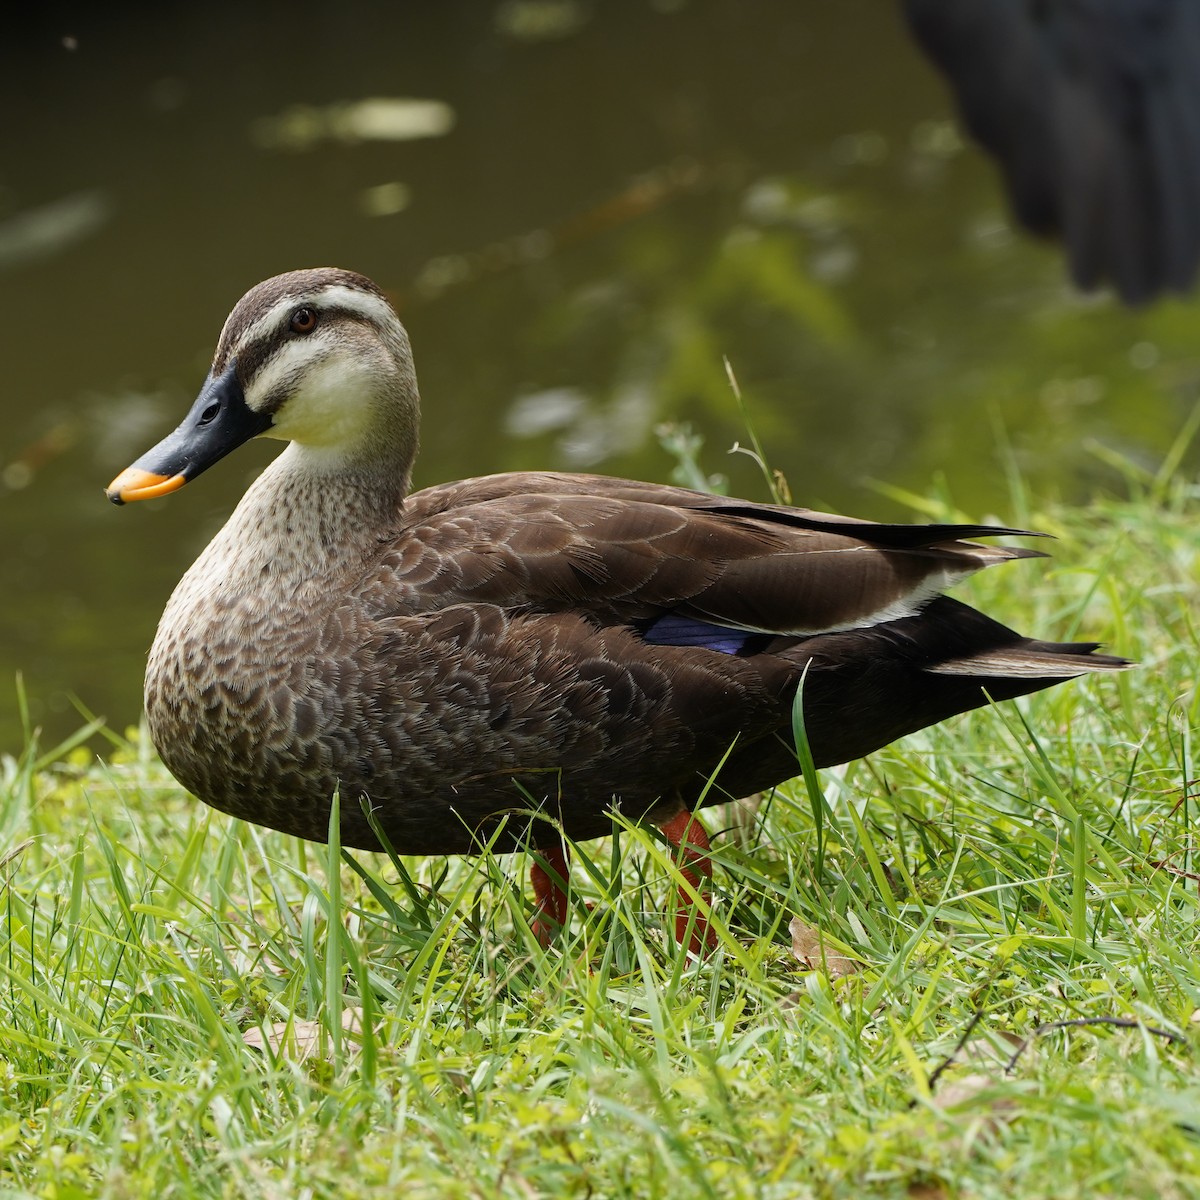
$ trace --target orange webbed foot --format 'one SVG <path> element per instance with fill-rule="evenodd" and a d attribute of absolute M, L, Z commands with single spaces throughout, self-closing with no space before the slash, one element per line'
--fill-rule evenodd
<path fill-rule="evenodd" d="M 709 856 L 711 847 L 707 832 L 697 818 L 686 809 L 659 826 L 669 844 L 677 849 L 682 866 L 681 874 L 707 905 L 711 894 L 700 890 L 700 876 L 711 880 L 712 868 Z M 675 939 L 681 944 L 686 943 L 690 953 L 702 958 L 714 951 L 718 944 L 716 935 L 709 922 L 699 911 L 692 896 L 686 888 L 678 887 L 678 911 L 675 920 Z M 691 927 L 690 938 L 688 934 L 689 923 Z"/>
<path fill-rule="evenodd" d="M 567 884 L 569 876 L 569 859 L 565 846 L 561 844 L 539 852 L 531 868 L 530 874 L 538 914 L 531 923 L 531 929 L 540 945 L 544 948 L 549 946 L 555 934 L 565 925 L 568 913 Z"/>

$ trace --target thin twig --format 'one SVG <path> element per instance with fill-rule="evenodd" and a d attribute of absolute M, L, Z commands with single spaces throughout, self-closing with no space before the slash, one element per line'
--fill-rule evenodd
<path fill-rule="evenodd" d="M 983 1018 L 983 1010 L 977 1010 L 974 1014 L 952 1051 L 944 1060 L 930 1075 L 928 1081 L 928 1086 L 931 1093 L 941 1075 L 954 1063 L 976 1027 Z M 916 1103 L 915 1099 L 912 1103 Z"/>
<path fill-rule="evenodd" d="M 1140 1028 L 1155 1036 L 1161 1037 L 1173 1043 L 1185 1043 L 1187 1039 L 1175 1032 L 1149 1025 L 1135 1018 L 1108 1016 L 1097 1016 L 1062 1020 L 1045 1023 L 1036 1027 L 1023 1038 L 1005 1065 L 1004 1074 L 1011 1074 L 1021 1057 L 1036 1038 L 1046 1033 L 1062 1029 L 1104 1025 L 1126 1028 Z M 957 1061 L 961 1052 L 985 1014 L 978 1009 L 972 1016 L 968 1024 L 950 1053 L 929 1076 L 928 1085 L 931 1093 L 944 1072 Z M 915 1099 L 909 1103 L 911 1109 L 917 1103 Z"/>
<path fill-rule="evenodd" d="M 1155 1036 L 1161 1037 L 1173 1043 L 1183 1043 L 1187 1040 L 1179 1034 L 1157 1027 L 1148 1025 L 1136 1018 L 1130 1018 L 1110 1016 L 1095 1016 L 1050 1022 L 1038 1026 L 1023 1039 L 1006 1064 L 1005 1073 L 1011 1073 L 1021 1056 L 1035 1038 L 1045 1033 L 1061 1029 L 1099 1025 L 1106 1025 L 1124 1028 L 1140 1028 Z"/>

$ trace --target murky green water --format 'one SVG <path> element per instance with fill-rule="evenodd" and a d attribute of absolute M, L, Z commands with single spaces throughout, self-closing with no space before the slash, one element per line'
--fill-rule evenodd
<path fill-rule="evenodd" d="M 898 509 L 864 485 L 870 478 L 924 491 L 938 475 L 974 516 L 1010 507 L 994 446 L 1003 428 L 1036 493 L 1078 496 L 1119 481 L 1095 447 L 1156 465 L 1194 404 L 1200 365 L 1200 308 L 1175 302 L 1138 315 L 1069 294 L 1057 254 L 1010 232 L 989 163 L 956 142 L 943 89 L 881 0 L 668 0 L 488 2 L 331 6 L 302 1 L 253 13 L 228 3 L 92 11 L 69 26 L 32 16 L 0 45 L 0 288 L 0 546 L 0 751 L 20 745 L 14 673 L 24 671 L 34 720 L 56 735 L 77 727 L 69 692 L 119 726 L 138 719 L 144 655 L 169 590 L 274 447 L 250 447 L 178 495 L 118 511 L 103 501 L 102 486 L 178 419 L 192 398 L 228 307 L 257 279 L 293 267 L 334 263 L 365 271 L 394 292 L 413 338 L 426 408 L 419 482 L 533 465 L 665 477 L 673 466 L 653 435 L 660 421 L 690 421 L 706 434 L 705 467 L 730 474 L 734 489 L 762 495 L 752 464 L 724 452 L 743 433 L 721 359 L 729 357 L 775 464 L 787 472 L 798 501 L 893 517 Z"/>

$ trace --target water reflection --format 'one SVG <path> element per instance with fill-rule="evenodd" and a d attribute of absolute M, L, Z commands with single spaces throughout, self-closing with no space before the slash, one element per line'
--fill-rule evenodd
<path fill-rule="evenodd" d="M 1176 302 L 1139 315 L 1067 291 L 1058 254 L 1011 235 L 991 168 L 957 137 L 941 85 L 911 47 L 893 11 L 873 0 L 583 4 L 551 2 L 339 7 L 296 1 L 282 17 L 220 2 L 195 13 L 134 6 L 119 13 L 84 10 L 68 29 L 36 14 L 0 50 L 0 96 L 7 112 L 0 216 L 8 222 L 90 196 L 51 240 L 21 233 L 4 271 L 0 347 L 8 386 L 0 391 L 0 537 L 7 552 L 0 615 L 0 751 L 20 742 L 12 673 L 24 670 L 35 719 L 57 734 L 75 727 L 68 691 L 119 725 L 137 720 L 144 655 L 168 591 L 275 447 L 263 446 L 208 473 L 182 495 L 121 512 L 103 503 L 101 487 L 186 411 L 230 305 L 257 279 L 302 265 L 337 264 L 365 271 L 393 292 L 413 339 L 426 409 L 418 483 L 503 469 L 576 466 L 663 479 L 673 469 L 654 429 L 689 424 L 706 439 L 698 470 L 728 474 L 732 490 L 764 495 L 754 464 L 724 451 L 746 435 L 724 369 L 730 359 L 762 439 L 800 501 L 887 517 L 900 511 L 863 486 L 871 477 L 923 491 L 937 472 L 974 516 L 1008 507 L 994 431 L 1002 427 L 1037 492 L 1077 495 L 1116 478 L 1087 445 L 1157 462 L 1189 410 L 1197 378 L 1197 308 Z"/>
<path fill-rule="evenodd" d="M 15 215 L 0 223 L 0 272 L 64 252 L 101 228 L 111 216 L 111 203 L 105 194 L 96 189 L 72 194 Z"/>
<path fill-rule="evenodd" d="M 293 105 L 278 115 L 259 118 L 251 123 L 251 138 L 264 149 L 300 152 L 314 149 L 326 140 L 351 145 L 366 141 L 399 142 L 446 135 L 454 128 L 455 114 L 451 106 L 436 100 L 390 97 L 374 97 L 325 106 Z"/>

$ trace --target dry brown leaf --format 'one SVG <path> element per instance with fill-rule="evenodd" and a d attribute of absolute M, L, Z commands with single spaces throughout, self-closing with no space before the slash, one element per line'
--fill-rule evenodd
<path fill-rule="evenodd" d="M 978 1072 L 973 1072 L 954 1076 L 939 1088 L 934 1098 L 934 1103 L 943 1110 L 956 1109 L 971 1105 L 981 1096 L 998 1087 L 1001 1082 L 995 1076 Z M 988 1097 L 981 1106 L 990 1117 L 1000 1120 L 1010 1116 L 1017 1106 L 1016 1101 L 1011 1095 L 995 1095 Z"/>
<path fill-rule="evenodd" d="M 926 1182 L 919 1182 L 909 1185 L 908 1190 L 909 1200 L 948 1200 L 949 1194 L 940 1183 Z"/>
<path fill-rule="evenodd" d="M 9 862 L 18 857 L 34 842 L 34 838 L 26 838 L 11 849 L 0 858 L 0 868 L 6 866 Z"/>
<path fill-rule="evenodd" d="M 985 1114 L 988 1126 L 995 1127 L 1013 1116 L 1018 1106 L 1016 1097 L 996 1090 L 1002 1089 L 1007 1079 L 1014 1053 L 1028 1048 L 1026 1040 L 1006 1031 L 985 1029 L 956 1048 L 953 1055 L 930 1079 L 934 1086 L 933 1104 L 945 1111 L 973 1107 Z M 950 1069 L 943 1083 L 937 1078 Z"/>
<path fill-rule="evenodd" d="M 286 1048 L 294 1048 L 296 1060 L 302 1060 L 311 1054 L 319 1042 L 320 1023 L 313 1021 L 296 1020 L 289 1022 L 275 1022 L 266 1026 L 253 1026 L 243 1032 L 243 1043 L 252 1048 L 262 1050 L 268 1046 L 278 1054 Z"/>
<path fill-rule="evenodd" d="M 835 950 L 822 931 L 805 923 L 798 917 L 793 917 L 788 927 L 792 938 L 792 951 L 797 960 L 809 970 L 824 969 L 829 978 L 836 979 L 850 975 L 861 970 L 861 964 Z"/>
<path fill-rule="evenodd" d="M 728 804 L 725 809 L 725 833 L 737 848 L 746 852 L 753 852 L 759 833 L 758 824 L 759 812 L 765 797 L 765 793 L 755 793 L 750 796 Z"/>
<path fill-rule="evenodd" d="M 444 1068 L 442 1072 L 443 1077 L 465 1095 L 470 1095 L 473 1089 L 471 1076 L 468 1072 L 454 1068 Z"/>
<path fill-rule="evenodd" d="M 1018 1107 L 1017 1099 L 1003 1090 L 1012 1053 L 1023 1045 L 1023 1039 L 1004 1031 L 991 1030 L 971 1038 L 957 1050 L 951 1064 L 951 1072 L 936 1088 L 932 1103 L 944 1111 L 969 1109 L 983 1115 L 987 1127 L 994 1129 L 1014 1116 Z"/>
<path fill-rule="evenodd" d="M 297 1061 L 303 1061 L 316 1051 L 320 1043 L 322 1024 L 318 1021 L 294 1019 L 290 1021 L 275 1022 L 267 1026 L 255 1026 L 243 1031 L 243 1042 L 249 1047 L 262 1050 L 268 1046 L 277 1053 L 286 1052 Z M 354 1034 L 360 1034 L 362 1029 L 362 1009 L 357 1007 L 345 1007 L 341 1014 L 341 1026 L 344 1031 Z"/>
<path fill-rule="evenodd" d="M 1028 1040 L 1010 1032 L 1001 1030 L 986 1030 L 978 1036 L 972 1037 L 961 1047 L 955 1056 L 954 1062 L 989 1070 L 1007 1071 L 1014 1054 L 1019 1052 L 1026 1063 L 1035 1058 L 1032 1044 Z"/>

